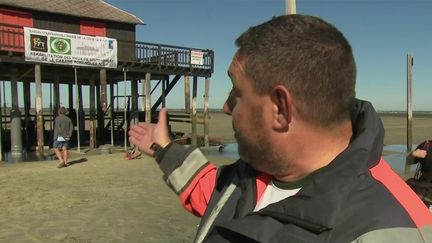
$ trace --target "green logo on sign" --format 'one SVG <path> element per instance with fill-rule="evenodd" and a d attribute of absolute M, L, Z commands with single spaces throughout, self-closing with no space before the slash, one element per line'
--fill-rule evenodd
<path fill-rule="evenodd" d="M 69 55 L 71 54 L 71 43 L 70 39 L 61 38 L 57 38 L 51 37 L 50 40 L 51 53 L 53 53 Z"/>

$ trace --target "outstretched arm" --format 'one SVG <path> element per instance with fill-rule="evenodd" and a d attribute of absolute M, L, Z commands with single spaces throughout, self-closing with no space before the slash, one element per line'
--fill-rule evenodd
<path fill-rule="evenodd" d="M 193 146 L 186 148 L 180 145 L 171 142 L 168 134 L 167 117 L 167 109 L 162 109 L 159 114 L 159 119 L 157 124 L 141 123 L 131 126 L 129 132 L 129 141 L 138 146 L 145 154 L 155 157 L 159 165 L 164 174 L 164 179 L 174 192 L 177 193 L 184 207 L 189 211 L 198 216 L 203 216 L 212 193 L 216 180 L 217 168 L 212 164 L 208 162 L 207 158 L 203 155 L 199 149 Z M 156 156 L 155 152 L 150 148 L 154 142 L 163 148 L 161 152 Z"/>

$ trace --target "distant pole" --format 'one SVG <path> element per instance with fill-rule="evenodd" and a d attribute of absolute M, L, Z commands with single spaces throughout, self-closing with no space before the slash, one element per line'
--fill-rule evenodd
<path fill-rule="evenodd" d="M 208 146 L 210 145 L 209 136 L 209 114 L 208 110 L 209 102 L 210 81 L 210 79 L 211 78 L 207 77 L 205 79 L 205 86 L 204 105 L 204 146 Z"/>
<path fill-rule="evenodd" d="M 285 13 L 286 15 L 291 14 L 296 14 L 296 0 L 285 0 Z"/>
<path fill-rule="evenodd" d="M 412 148 L 412 120 L 413 116 L 412 103 L 412 74 L 413 62 L 413 58 L 411 54 L 407 54 L 407 153 L 411 152 Z M 410 167 L 406 162 L 405 167 L 405 176 L 406 174 L 407 176 L 410 171 Z"/>

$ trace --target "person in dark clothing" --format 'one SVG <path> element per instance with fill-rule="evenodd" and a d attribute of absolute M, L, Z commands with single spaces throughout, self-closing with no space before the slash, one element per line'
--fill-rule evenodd
<path fill-rule="evenodd" d="M 432 140 L 426 140 L 421 143 L 417 146 L 415 150 L 408 154 L 407 159 L 407 163 L 410 164 L 417 164 L 418 162 L 419 168 L 417 175 L 415 176 L 418 180 L 432 182 Z"/>
<path fill-rule="evenodd" d="M 58 109 L 58 116 L 55 118 L 54 123 L 53 150 L 60 162 L 57 166 L 60 168 L 68 166 L 68 148 L 70 139 L 72 135 L 73 129 L 74 127 L 71 119 L 65 115 L 66 110 L 63 106 Z"/>
<path fill-rule="evenodd" d="M 234 56 L 228 71 L 233 87 L 222 109 L 231 119 L 240 157 L 235 163 L 219 167 L 209 162 L 200 149 L 193 146 L 185 147 L 171 142 L 166 124 L 167 110 L 162 108 L 157 124 L 140 123 L 130 127 L 129 140 L 148 155 L 154 156 L 164 174 L 163 179 L 179 197 L 185 209 L 202 218 L 196 235 L 195 242 L 396 242 L 429 242 L 432 238 L 432 215 L 418 197 L 392 169 L 382 157 L 384 130 L 381 120 L 370 103 L 355 98 L 356 68 L 351 46 L 340 31 L 330 24 L 316 17 L 295 14 L 280 16 L 250 28 L 235 41 L 239 49 Z"/>
<path fill-rule="evenodd" d="M 419 144 L 414 151 L 410 152 L 407 156 L 406 161 L 408 165 L 414 164 L 418 164 L 414 177 L 407 180 L 407 184 L 413 189 L 426 205 L 428 206 L 432 205 L 432 140 L 426 140 Z"/>

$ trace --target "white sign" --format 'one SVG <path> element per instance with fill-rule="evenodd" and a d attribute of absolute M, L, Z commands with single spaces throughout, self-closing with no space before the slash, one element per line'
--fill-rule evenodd
<path fill-rule="evenodd" d="M 25 61 L 60 64 L 67 65 L 100 67 L 113 68 L 117 68 L 117 43 L 116 39 L 83 35 L 32 28 L 24 27 L 25 45 Z"/>
<path fill-rule="evenodd" d="M 191 53 L 191 64 L 194 65 L 203 65 L 204 61 L 203 63 L 203 52 L 201 51 L 196 51 L 192 50 Z"/>

